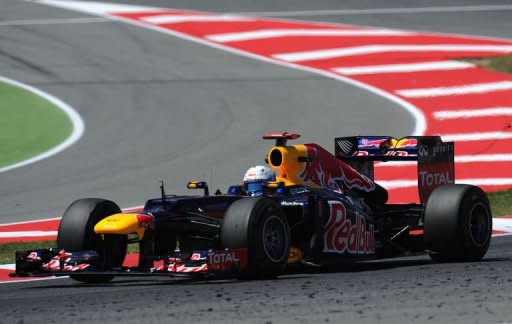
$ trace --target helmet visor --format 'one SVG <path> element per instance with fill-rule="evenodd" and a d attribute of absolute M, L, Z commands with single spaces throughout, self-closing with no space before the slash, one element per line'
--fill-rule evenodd
<path fill-rule="evenodd" d="M 248 193 L 248 194 L 252 196 L 259 195 L 263 194 L 263 190 L 265 186 L 264 183 L 265 182 L 250 182 L 246 184 L 246 190 Z"/>

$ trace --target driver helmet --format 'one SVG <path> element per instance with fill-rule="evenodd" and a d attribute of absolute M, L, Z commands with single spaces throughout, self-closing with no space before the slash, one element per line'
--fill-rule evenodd
<path fill-rule="evenodd" d="M 268 181 L 275 181 L 275 173 L 267 166 L 258 165 L 252 167 L 247 170 L 244 176 L 243 181 L 243 186 L 248 195 L 253 196 L 258 196 L 263 194 L 263 190 Z"/>

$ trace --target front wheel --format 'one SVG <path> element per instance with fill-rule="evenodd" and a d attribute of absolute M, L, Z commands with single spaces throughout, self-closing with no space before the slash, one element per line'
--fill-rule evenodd
<path fill-rule="evenodd" d="M 78 200 L 72 203 L 65 211 L 59 226 L 57 240 L 57 245 L 59 249 L 63 249 L 71 252 L 75 251 L 94 250 L 100 255 L 100 270 L 110 270 L 122 265 L 126 253 L 127 243 L 127 239 L 126 235 L 99 235 L 94 232 L 94 225 L 104 218 L 113 214 L 120 213 L 121 209 L 113 202 L 108 200 L 92 198 Z M 72 279 L 88 283 L 98 283 L 111 281 L 113 276 L 82 277 L 78 276 L 71 276 Z"/>
<path fill-rule="evenodd" d="M 479 261 L 486 253 L 490 243 L 492 231 L 492 216 L 488 198 L 480 188 L 475 186 L 458 184 L 447 184 L 434 189 L 427 202 L 425 208 L 424 222 L 425 242 L 426 249 L 430 251 L 430 255 L 433 260 L 441 262 L 454 261 Z"/>
<path fill-rule="evenodd" d="M 228 209 L 225 215 L 221 231 L 221 242 L 223 247 L 228 248 L 248 248 L 248 256 L 249 278 L 262 279 L 271 279 L 276 277 L 283 272 L 288 260 L 288 256 L 290 245 L 290 238 L 288 222 L 280 206 L 271 199 L 263 197 L 257 198 L 245 198 L 235 201 Z"/>

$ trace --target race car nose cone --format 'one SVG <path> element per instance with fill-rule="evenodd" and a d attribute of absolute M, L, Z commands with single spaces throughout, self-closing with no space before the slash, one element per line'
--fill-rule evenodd
<path fill-rule="evenodd" d="M 136 214 L 124 214 L 120 213 L 118 214 L 114 214 L 103 219 L 94 226 L 94 232 L 97 234 L 111 234 L 126 235 L 136 233 L 140 240 L 144 234 L 145 226 L 140 226 L 139 221 L 140 217 Z"/>

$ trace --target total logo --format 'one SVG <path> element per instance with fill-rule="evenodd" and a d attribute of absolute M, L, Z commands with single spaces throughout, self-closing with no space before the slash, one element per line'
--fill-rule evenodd
<path fill-rule="evenodd" d="M 329 218 L 324 228 L 324 252 L 359 254 L 373 254 L 375 251 L 374 227 L 370 223 L 367 230 L 367 221 L 362 215 L 356 215 L 356 221 L 354 225 L 351 220 L 347 218 L 347 214 L 345 206 L 339 201 L 328 201 L 330 212 Z"/>
<path fill-rule="evenodd" d="M 210 264 L 218 264 L 233 263 L 240 262 L 240 259 L 236 256 L 235 252 L 231 251 L 232 252 L 213 252 L 208 255 Z"/>
<path fill-rule="evenodd" d="M 420 183 L 423 187 L 424 185 L 428 186 L 444 184 L 453 183 L 453 179 L 450 178 L 450 174 L 447 172 L 430 173 L 426 171 L 421 171 L 419 172 L 420 178 Z"/>

